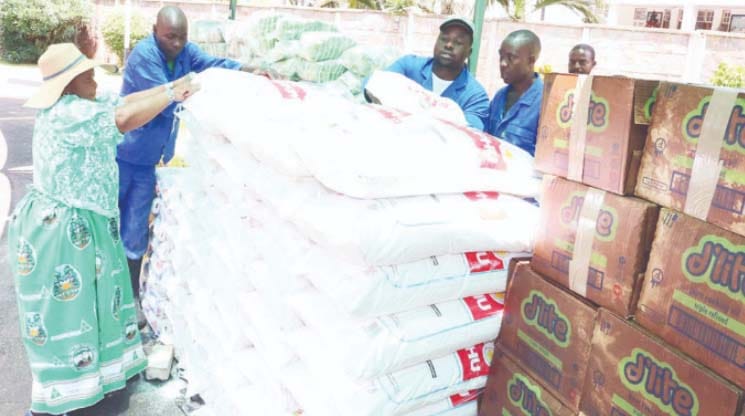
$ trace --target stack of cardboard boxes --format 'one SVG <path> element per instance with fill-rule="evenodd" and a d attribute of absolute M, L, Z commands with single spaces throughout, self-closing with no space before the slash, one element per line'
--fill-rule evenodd
<path fill-rule="evenodd" d="M 504 319 L 491 372 L 481 404 L 480 415 L 560 415 L 615 416 L 668 415 L 735 416 L 745 414 L 745 164 L 745 92 L 615 77 L 550 74 L 546 78 L 536 152 L 536 167 L 546 174 L 541 203 L 542 217 L 532 261 L 517 264 L 508 287 Z"/>

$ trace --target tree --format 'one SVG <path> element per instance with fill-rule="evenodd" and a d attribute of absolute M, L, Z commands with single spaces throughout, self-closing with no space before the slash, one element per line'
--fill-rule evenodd
<path fill-rule="evenodd" d="M 596 11 L 604 7 L 604 0 L 536 0 L 533 11 L 541 10 L 551 6 L 563 6 L 581 15 L 586 23 L 598 23 L 599 20 Z M 507 14 L 512 20 L 519 21 L 525 21 L 528 0 L 488 0 L 490 4 L 498 4 L 502 6 Z"/>

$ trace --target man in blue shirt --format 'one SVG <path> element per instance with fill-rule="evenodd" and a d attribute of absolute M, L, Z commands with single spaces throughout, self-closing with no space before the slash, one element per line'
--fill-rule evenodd
<path fill-rule="evenodd" d="M 470 73 L 465 65 L 465 61 L 471 55 L 474 29 L 472 25 L 468 20 L 456 17 L 448 19 L 440 25 L 440 33 L 434 46 L 433 58 L 420 57 L 412 55 L 403 56 L 385 70 L 399 73 L 416 82 L 426 89 L 438 95 L 449 98 L 456 102 L 463 111 L 467 122 L 470 126 L 480 130 L 484 129 L 483 120 L 487 118 L 489 101 L 486 92 L 483 87 Z M 374 98 L 365 93 L 369 99 Z"/>
<path fill-rule="evenodd" d="M 155 166 L 162 160 L 166 163 L 173 157 L 177 127 L 174 117 L 174 102 L 151 121 L 143 126 L 126 134 L 123 141 L 117 148 L 117 159 L 120 179 L 119 204 L 121 219 L 121 237 L 129 263 L 135 297 L 139 295 L 139 272 L 142 258 L 148 246 L 148 220 L 155 189 Z M 173 6 L 166 6 L 159 11 L 152 35 L 138 42 L 129 57 L 123 75 L 121 95 L 126 95 L 180 79 L 191 72 L 198 72 L 211 67 L 219 67 L 249 71 L 250 69 L 233 60 L 216 58 L 206 54 L 196 45 L 187 41 L 188 21 L 182 10 Z"/>
<path fill-rule="evenodd" d="M 504 39 L 499 50 L 500 62 L 500 73 L 503 80 L 507 85 L 496 93 L 489 107 L 489 116 L 486 125 L 486 132 L 521 147 L 534 156 L 538 124 L 540 114 L 543 88 L 543 81 L 534 70 L 534 66 L 539 56 L 541 47 L 539 38 L 531 30 L 519 30 L 511 33 Z"/>

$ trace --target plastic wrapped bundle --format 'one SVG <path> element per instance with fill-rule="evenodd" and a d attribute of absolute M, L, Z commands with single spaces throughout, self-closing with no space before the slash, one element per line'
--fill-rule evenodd
<path fill-rule="evenodd" d="M 337 31 L 336 27 L 332 24 L 314 20 L 310 20 L 293 16 L 283 16 L 278 20 L 276 22 L 276 27 L 273 33 L 269 37 L 280 40 L 295 40 L 300 38 L 303 33 L 308 32 L 333 32 Z"/>
<path fill-rule="evenodd" d="M 210 55 L 217 57 L 228 57 L 228 44 L 223 42 L 217 43 L 205 43 L 195 42 L 204 52 Z"/>
<path fill-rule="evenodd" d="M 301 66 L 298 70 L 297 74 L 302 80 L 321 83 L 333 81 L 339 78 L 347 69 L 337 60 L 332 60 L 317 62 L 311 62 L 302 60 L 298 60 Z"/>
<path fill-rule="evenodd" d="M 398 52 L 391 48 L 385 47 L 381 48 L 358 45 L 344 51 L 340 58 L 342 64 L 351 72 L 361 77 L 366 77 L 376 70 L 386 68 L 393 63 L 398 56 Z"/>
<path fill-rule="evenodd" d="M 309 63 L 299 58 L 291 58 L 272 64 L 271 66 L 276 72 L 287 79 L 293 80 L 297 80 L 301 71 Z"/>
<path fill-rule="evenodd" d="M 189 39 L 194 42 L 199 43 L 220 43 L 225 42 L 224 29 L 225 22 L 214 20 L 199 20 L 191 24 L 189 28 Z"/>
<path fill-rule="evenodd" d="M 345 35 L 335 32 L 308 32 L 302 34 L 300 38 L 300 56 L 310 61 L 324 61 L 339 58 L 343 52 L 356 45 L 355 41 Z"/>
<path fill-rule="evenodd" d="M 353 73 L 349 71 L 347 71 L 336 80 L 341 84 L 351 93 L 355 95 L 362 93 L 362 79 Z"/>
<path fill-rule="evenodd" d="M 265 61 L 268 63 L 273 63 L 281 61 L 292 58 L 298 57 L 300 51 L 301 45 L 299 41 L 292 41 L 278 42 L 275 47 L 268 52 L 265 57 Z"/>

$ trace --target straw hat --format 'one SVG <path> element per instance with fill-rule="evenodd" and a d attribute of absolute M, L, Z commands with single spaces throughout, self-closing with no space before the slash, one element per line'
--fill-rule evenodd
<path fill-rule="evenodd" d="M 72 43 L 51 44 L 38 60 L 38 64 L 43 78 L 43 83 L 39 88 L 24 105 L 26 107 L 43 109 L 51 106 L 57 102 L 66 86 L 78 75 L 96 66 L 101 66 L 110 71 L 112 66 L 99 63 L 91 60 L 84 56 L 78 48 Z"/>

